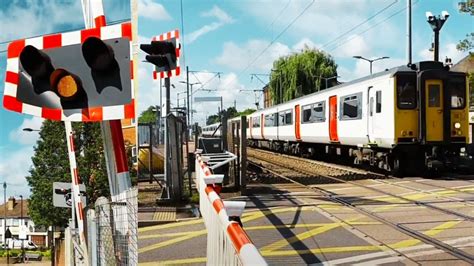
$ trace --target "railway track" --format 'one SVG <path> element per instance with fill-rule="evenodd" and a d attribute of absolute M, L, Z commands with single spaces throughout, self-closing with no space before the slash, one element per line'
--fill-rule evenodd
<path fill-rule="evenodd" d="M 262 150 L 252 149 L 248 153 L 248 157 L 256 156 L 258 159 L 263 160 L 286 167 L 300 173 L 308 175 L 309 180 L 316 178 L 320 180 L 329 180 L 340 183 L 348 183 L 355 186 L 369 190 L 408 202 L 442 212 L 446 214 L 453 215 L 468 221 L 474 222 L 474 217 L 456 212 L 427 203 L 411 199 L 398 195 L 370 186 L 364 185 L 351 180 L 366 179 L 386 179 L 391 177 L 384 175 L 351 167 L 343 166 L 317 161 L 291 156 L 271 152 Z M 463 202 L 463 204 L 472 205 L 472 202 L 452 197 L 436 195 L 439 197 Z M 429 193 L 426 191 L 414 188 L 409 188 L 410 190 L 429 194 L 434 194 L 433 192 Z M 403 187 L 399 184 L 395 184 L 381 180 L 385 184 L 394 186 Z M 277 158 L 284 158 L 287 162 L 280 160 Z"/>
<path fill-rule="evenodd" d="M 385 195 L 439 212 L 457 217 L 457 219 L 473 222 L 474 217 L 443 208 L 427 203 L 411 199 L 352 181 L 359 179 L 375 179 L 389 185 L 396 185 L 391 182 L 385 182 L 386 176 L 358 169 L 310 160 L 261 150 L 249 149 L 248 154 L 249 163 L 282 179 L 287 181 L 317 192 L 331 201 L 335 202 L 352 209 L 357 212 L 372 218 L 414 238 L 438 248 L 462 260 L 474 265 L 474 256 L 460 249 L 412 229 L 402 224 L 391 221 L 374 212 L 361 207 L 349 201 L 340 195 L 317 186 L 308 186 L 320 183 L 324 183 L 324 180 L 339 183 L 346 183 Z M 287 174 L 293 171 L 299 174 Z M 415 192 L 418 189 L 410 189 Z M 471 205 L 471 202 L 464 202 Z"/>

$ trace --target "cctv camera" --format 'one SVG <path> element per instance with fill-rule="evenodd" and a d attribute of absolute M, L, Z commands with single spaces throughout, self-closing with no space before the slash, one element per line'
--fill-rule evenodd
<path fill-rule="evenodd" d="M 427 12 L 425 13 L 428 20 L 429 21 L 433 20 L 434 19 L 434 15 L 430 12 Z"/>
<path fill-rule="evenodd" d="M 448 12 L 446 11 L 442 11 L 441 15 L 442 17 L 442 18 L 446 19 L 450 16 Z"/>

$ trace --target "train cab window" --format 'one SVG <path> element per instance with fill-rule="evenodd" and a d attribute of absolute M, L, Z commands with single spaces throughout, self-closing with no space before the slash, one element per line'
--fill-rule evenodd
<path fill-rule="evenodd" d="M 361 104 L 362 93 L 357 93 L 355 94 L 341 97 L 341 115 L 340 120 L 346 120 L 361 119 L 362 115 L 362 111 Z"/>
<path fill-rule="evenodd" d="M 303 109 L 302 116 L 302 123 L 307 123 L 324 122 L 325 120 L 325 101 L 321 101 L 313 104 L 306 105 L 301 108 Z"/>
<path fill-rule="evenodd" d="M 448 84 L 448 88 L 450 95 L 451 108 L 456 109 L 464 109 L 466 104 L 466 87 L 465 80 L 466 79 L 458 77 L 460 78 L 455 77 L 457 78 L 452 78 Z"/>
<path fill-rule="evenodd" d="M 428 106 L 431 107 L 440 107 L 441 103 L 440 102 L 440 85 L 436 84 L 434 85 L 429 85 L 428 88 Z"/>
<path fill-rule="evenodd" d="M 381 113 L 382 107 L 382 91 L 376 91 L 376 113 Z"/>
<path fill-rule="evenodd" d="M 399 73 L 397 76 L 397 105 L 399 109 L 412 109 L 416 108 L 417 104 L 416 89 L 416 73 Z"/>

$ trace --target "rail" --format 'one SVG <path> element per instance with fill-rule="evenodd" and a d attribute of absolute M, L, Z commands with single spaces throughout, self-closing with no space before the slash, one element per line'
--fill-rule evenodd
<path fill-rule="evenodd" d="M 200 197 L 200 209 L 207 231 L 207 265 L 268 265 L 242 227 L 240 217 L 245 209 L 245 202 L 233 201 L 223 201 L 219 195 L 222 187 L 223 175 L 212 173 L 210 168 L 204 160 L 208 160 L 213 155 L 209 154 L 201 154 L 199 149 L 196 154 L 195 172 L 198 189 Z M 229 162 L 230 158 L 226 158 L 227 162 Z"/>

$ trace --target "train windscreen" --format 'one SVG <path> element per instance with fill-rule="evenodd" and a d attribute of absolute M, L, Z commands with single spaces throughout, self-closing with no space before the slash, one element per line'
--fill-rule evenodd
<path fill-rule="evenodd" d="M 416 84 L 416 73 L 399 73 L 397 76 L 397 84 L 396 82 L 397 90 L 397 105 L 399 109 L 412 109 L 416 108 L 417 104 L 417 98 L 416 93 L 417 95 Z"/>

